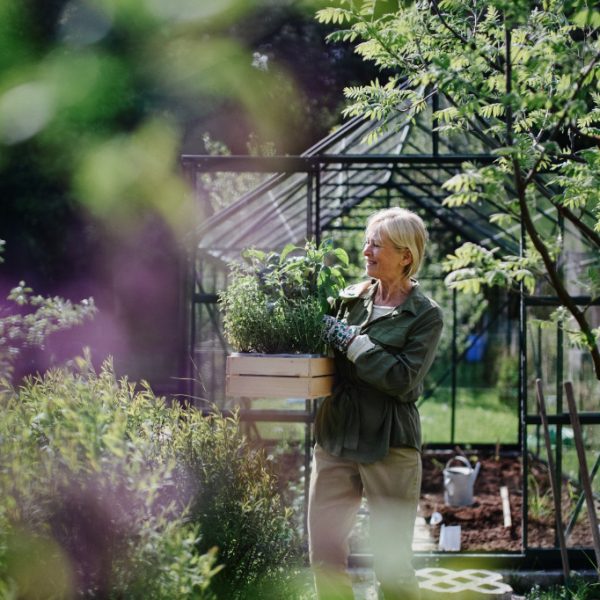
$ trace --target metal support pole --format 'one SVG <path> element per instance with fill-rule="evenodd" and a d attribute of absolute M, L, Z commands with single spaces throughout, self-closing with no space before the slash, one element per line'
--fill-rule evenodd
<path fill-rule="evenodd" d="M 563 394 L 564 372 L 564 332 L 561 324 L 558 322 L 556 333 L 557 354 L 556 359 L 556 414 L 563 414 Z M 563 448 L 562 433 L 562 424 L 557 423 L 556 428 L 556 478 L 558 489 L 559 497 L 562 497 L 562 485 Z M 565 240 L 564 220 L 563 216 L 559 213 L 558 218 L 558 224 L 561 234 L 561 238 Z M 558 270 L 561 277 L 563 276 L 563 269 L 559 260 Z"/>
<path fill-rule="evenodd" d="M 313 235 L 313 212 L 312 208 L 313 194 L 313 173 L 309 172 L 307 175 L 307 186 L 306 209 L 306 236 L 307 240 L 311 239 Z"/>
<path fill-rule="evenodd" d="M 321 168 L 319 164 L 315 172 L 315 221 L 314 228 L 315 242 L 318 246 L 321 242 L 321 219 L 320 215 L 321 203 L 321 185 L 320 176 Z"/>
<path fill-rule="evenodd" d="M 542 346 L 543 342 L 542 337 L 542 329 L 539 325 L 537 328 L 537 348 L 538 348 L 536 360 L 536 377 L 542 380 L 542 367 L 541 363 L 542 355 Z M 541 423 L 536 426 L 536 455 L 540 456 L 541 448 L 540 441 L 541 427 Z"/>
<path fill-rule="evenodd" d="M 191 236 L 184 249 L 185 255 L 183 263 L 183 277 L 184 281 L 183 290 L 184 297 L 180 300 L 181 312 L 181 322 L 183 339 L 188 341 L 187 345 L 183 342 L 179 366 L 180 372 L 181 392 L 189 398 L 194 397 L 194 376 L 195 352 L 197 328 L 197 315 L 195 298 L 197 270 L 197 243 L 196 236 Z M 191 166 L 183 165 L 183 174 L 192 194 L 196 197 L 196 182 L 195 169 Z M 194 231 L 197 230 L 197 224 L 193 223 Z"/>
<path fill-rule="evenodd" d="M 451 444 L 455 444 L 456 405 L 457 399 L 457 363 L 458 359 L 457 340 L 458 330 L 457 291 L 454 287 L 452 298 L 453 321 L 452 330 L 452 361 L 451 384 Z"/>
<path fill-rule="evenodd" d="M 520 414 L 519 443 L 522 449 L 522 488 L 523 492 L 522 513 L 522 546 L 526 551 L 528 544 L 528 481 L 527 477 L 528 471 L 527 430 L 527 341 L 526 333 L 527 319 L 527 310 L 524 285 L 521 281 L 519 292 L 519 378 L 518 382 L 519 388 L 519 404 Z M 520 242 L 520 256 L 524 257 L 526 246 L 526 232 L 525 225 L 521 221 Z"/>
<path fill-rule="evenodd" d="M 432 143 L 432 152 L 433 156 L 439 156 L 439 133 L 437 129 L 438 125 L 439 125 L 438 120 L 433 114 L 439 110 L 439 95 L 436 91 L 432 97 L 432 127 L 431 131 Z"/>
<path fill-rule="evenodd" d="M 561 414 L 563 411 L 563 382 L 564 374 L 563 370 L 564 366 L 563 355 L 563 339 L 564 337 L 562 327 L 558 323 L 556 334 L 557 351 L 556 364 L 557 375 L 556 376 L 556 414 Z M 563 454 L 562 429 L 562 424 L 558 423 L 556 425 L 556 478 L 559 497 L 561 497 L 562 491 L 562 476 Z"/>

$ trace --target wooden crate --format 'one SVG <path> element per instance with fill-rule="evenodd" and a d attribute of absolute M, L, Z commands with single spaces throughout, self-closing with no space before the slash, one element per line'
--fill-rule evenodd
<path fill-rule="evenodd" d="M 334 363 L 332 358 L 312 355 L 288 355 L 244 354 L 240 353 L 227 356 L 226 381 L 226 392 L 228 396 L 255 398 L 313 398 L 325 396 L 331 393 L 334 379 Z"/>

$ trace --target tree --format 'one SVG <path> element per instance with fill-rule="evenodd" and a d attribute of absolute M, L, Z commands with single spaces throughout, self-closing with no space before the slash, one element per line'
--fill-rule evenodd
<path fill-rule="evenodd" d="M 598 32 L 600 12 L 585 0 L 421 0 L 385 9 L 389 2 L 343 0 L 335 6 L 318 11 L 317 18 L 324 23 L 338 23 L 338 30 L 329 36 L 331 41 L 351 40 L 362 57 L 390 73 L 385 84 L 375 81 L 368 85 L 344 90 L 350 102 L 345 115 L 365 115 L 381 120 L 383 128 L 395 111 L 406 110 L 412 117 L 424 109 L 430 96 L 437 93 L 448 103 L 434 114 L 439 130 L 468 131 L 482 139 L 498 158 L 490 165 L 463 164 L 462 171 L 443 184 L 449 195 L 444 202 L 451 207 L 493 199 L 502 201 L 502 212 L 490 217 L 501 224 L 522 223 L 526 241 L 519 256 L 502 256 L 474 244 L 465 244 L 448 258 L 448 285 L 467 291 L 477 291 L 481 285 L 523 286 L 527 292 L 550 289 L 562 305 L 552 316 L 569 334 L 571 341 L 590 351 L 596 375 L 600 380 L 600 328 L 593 328 L 589 308 L 580 308 L 560 264 L 565 242 L 560 234 L 551 238 L 535 218 L 536 206 L 545 205 L 555 212 L 589 249 L 592 262 L 586 273 L 579 274 L 580 284 L 592 299 L 600 295 L 600 92 L 600 44 Z"/>

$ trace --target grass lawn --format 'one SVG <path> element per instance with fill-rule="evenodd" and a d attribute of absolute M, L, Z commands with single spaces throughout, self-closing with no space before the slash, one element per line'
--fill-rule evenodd
<path fill-rule="evenodd" d="M 512 408 L 500 402 L 496 388 L 457 388 L 454 443 L 463 444 L 483 443 L 496 444 L 517 443 L 519 421 L 516 407 Z M 422 403 L 419 409 L 421 416 L 424 443 L 443 443 L 451 441 L 451 388 L 438 388 L 433 396 Z"/>

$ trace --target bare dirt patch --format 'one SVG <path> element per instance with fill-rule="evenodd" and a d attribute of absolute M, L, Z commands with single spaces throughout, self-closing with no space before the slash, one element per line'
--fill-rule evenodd
<path fill-rule="evenodd" d="M 480 471 L 473 488 L 473 506 L 453 507 L 444 504 L 443 485 L 443 469 L 452 454 L 426 452 L 423 457 L 423 479 L 420 512 L 428 523 L 433 511 L 441 513 L 445 525 L 461 525 L 461 551 L 522 551 L 522 510 L 523 500 L 522 461 L 519 455 L 495 457 L 466 453 L 473 464 L 478 460 L 481 464 Z M 546 464 L 532 457 L 529 462 L 529 492 L 528 547 L 555 548 L 555 526 L 552 499 Z M 569 546 L 592 547 L 591 531 L 584 507 L 568 541 Z M 569 491 L 569 485 L 565 482 L 562 495 L 563 522 L 568 524 L 576 499 Z M 500 491 L 501 485 L 508 488 L 512 523 L 511 527 L 505 527 Z M 435 536 L 439 535 L 439 526 L 431 529 Z"/>

